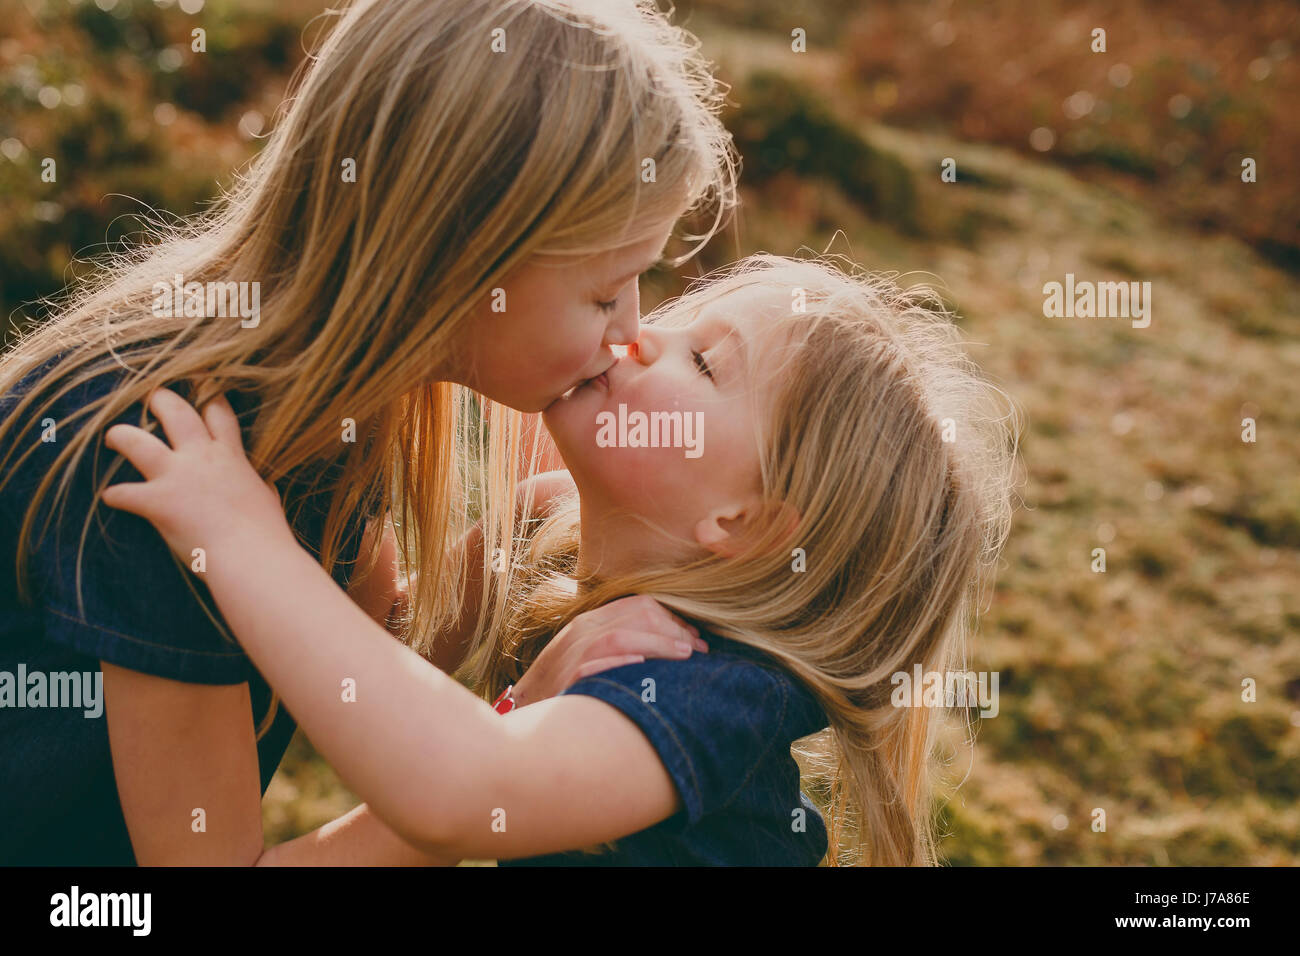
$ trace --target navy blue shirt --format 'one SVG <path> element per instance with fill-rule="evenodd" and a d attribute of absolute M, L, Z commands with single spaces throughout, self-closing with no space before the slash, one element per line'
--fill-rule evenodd
<path fill-rule="evenodd" d="M 234 639 L 201 577 L 179 563 L 161 536 L 143 518 L 99 504 L 87 532 L 80 570 L 85 617 L 80 616 L 75 586 L 78 544 L 92 494 L 117 454 L 97 440 L 85 453 L 75 473 L 61 521 L 57 513 L 45 536 L 30 546 L 29 573 L 34 605 L 17 603 L 15 565 L 18 529 L 35 487 L 85 420 L 65 422 L 70 412 L 115 386 L 123 373 L 112 370 L 63 396 L 50 416 L 57 421 L 57 442 L 40 443 L 41 423 L 29 422 L 10 463 L 32 446 L 36 449 L 0 490 L 0 864 L 83 865 L 133 865 L 135 861 L 116 788 L 101 695 L 96 716 L 84 706 L 49 706 L 71 698 L 52 695 L 56 672 L 76 675 L 90 693 L 101 660 L 132 670 L 184 682 L 213 685 L 248 683 L 255 728 L 268 711 L 270 689 Z M 261 784 L 264 793 L 296 728 L 282 701 L 271 728 L 258 743 Z M 313 495 L 290 517 L 302 545 L 319 555 L 329 497 L 326 492 Z M 363 522 L 357 517 L 347 525 L 333 579 L 346 589 L 357 555 Z M 11 692 L 24 693 L 17 676 L 46 685 L 46 705 L 18 707 L 14 696 L 4 697 L 6 671 Z M 227 392 L 247 436 L 259 403 L 254 394 Z M 0 396 L 0 417 L 7 416 L 38 373 L 32 373 L 10 395 Z M 128 460 L 113 476 L 112 483 L 144 480 Z M 323 464 L 294 475 L 294 483 L 333 476 Z M 114 423 L 138 424 L 141 405 L 131 405 Z M 53 499 L 48 492 L 32 533 L 38 536 Z"/>
<path fill-rule="evenodd" d="M 755 649 L 733 641 L 707 635 L 712 650 L 681 660 L 652 659 L 612 669 L 580 680 L 563 693 L 593 696 L 617 708 L 640 728 L 657 751 L 681 797 L 682 809 L 664 821 L 615 842 L 614 850 L 596 853 L 578 851 L 501 861 L 498 865 L 693 866 L 707 865 L 814 866 L 827 854 L 827 833 L 819 810 L 799 788 L 799 768 L 791 754 L 792 742 L 827 727 L 829 721 L 817 701 L 803 685 Z"/>

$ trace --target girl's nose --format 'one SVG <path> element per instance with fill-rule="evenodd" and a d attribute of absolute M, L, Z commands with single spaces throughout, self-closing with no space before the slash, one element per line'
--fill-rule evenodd
<path fill-rule="evenodd" d="M 644 365 L 652 364 L 658 357 L 661 351 L 661 344 L 658 333 L 649 327 L 642 327 L 640 336 L 629 348 L 628 357 Z"/>
<path fill-rule="evenodd" d="M 640 333 L 639 309 L 634 307 L 623 314 L 617 322 L 612 324 L 607 331 L 606 341 L 610 345 L 630 345 L 636 341 Z"/>
<path fill-rule="evenodd" d="M 639 285 L 633 284 L 629 303 L 620 307 L 617 316 L 607 328 L 605 344 L 612 346 L 629 346 L 636 341 L 640 333 Z"/>

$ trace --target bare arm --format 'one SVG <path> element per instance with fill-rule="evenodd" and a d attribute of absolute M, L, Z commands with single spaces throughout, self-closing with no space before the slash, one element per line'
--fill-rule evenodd
<path fill-rule="evenodd" d="M 184 683 L 129 670 L 101 661 L 104 678 L 105 714 L 118 793 L 135 856 L 139 865 L 251 865 L 263 848 L 258 757 L 247 684 L 212 686 Z"/>
<path fill-rule="evenodd" d="M 409 866 L 454 865 L 461 859 L 454 856 L 429 854 L 413 848 L 386 825 L 363 803 L 347 813 L 302 836 L 267 849 L 257 861 L 256 866 Z"/>
<path fill-rule="evenodd" d="M 458 860 L 434 856 L 412 848 L 377 817 L 366 804 L 361 804 L 345 814 L 300 837 L 266 848 L 256 862 L 256 866 L 418 866 L 455 864 Z M 375 535 L 382 535 L 376 565 L 371 574 L 353 579 L 348 587 L 348 597 L 378 624 L 388 627 L 397 602 L 406 595 L 401 581 L 396 538 L 390 515 L 385 515 L 383 521 L 373 520 L 366 525 L 358 553 L 365 554 L 375 543 Z"/>
<path fill-rule="evenodd" d="M 344 595 L 292 537 L 264 531 L 209 553 L 208 583 L 222 611 L 247 651 L 331 765 L 404 840 L 420 850 L 451 856 L 522 856 L 574 848 L 632 833 L 672 814 L 679 804 L 676 789 L 651 745 L 634 723 L 610 706 L 592 699 L 563 697 L 544 701 L 503 718 L 476 696 L 391 637 Z M 355 700 L 345 700 L 339 689 L 349 680 L 355 682 Z M 505 830 L 492 826 L 504 814 Z"/>
<path fill-rule="evenodd" d="M 363 805 L 310 833 L 267 850 L 258 865 L 452 865 L 464 856 L 495 857 L 510 855 L 512 845 L 495 830 L 486 846 L 472 842 L 453 842 L 430 853 L 414 849 L 378 818 L 369 806 Z M 660 630 L 638 630 L 636 611 L 621 611 L 621 618 L 611 610 L 603 626 L 575 629 L 550 643 L 515 690 L 515 697 L 521 707 L 555 694 L 584 675 L 650 656 L 683 656 L 680 648 L 674 652 L 669 643 L 688 635 L 669 635 Z M 544 510 L 557 496 L 573 491 L 572 480 L 566 471 L 540 475 L 520 486 L 520 503 L 529 502 L 536 513 Z M 455 670 L 468 635 L 450 631 L 438 645 L 442 670 Z M 627 722 L 615 710 L 583 721 L 597 727 L 610 720 Z M 481 540 L 475 532 L 461 543 L 471 542 L 479 549 L 469 557 L 471 562 L 482 564 Z M 637 730 L 630 744 L 618 744 L 621 755 L 647 743 Z M 580 770 L 602 766 L 579 754 Z M 472 610 L 477 606 L 477 590 L 465 597 Z M 696 649 L 708 651 L 695 635 Z M 546 725 L 550 732 L 559 727 L 553 720 Z M 376 621 L 383 622 L 382 614 L 371 614 Z M 360 607 L 366 604 L 350 592 Z M 519 720 L 518 710 L 507 719 Z M 476 578 L 469 587 L 478 587 Z M 383 599 L 373 606 L 383 607 Z"/>
<path fill-rule="evenodd" d="M 373 519 L 367 523 L 359 543 L 358 555 L 367 554 L 374 545 L 376 535 L 380 535 L 379 552 L 376 565 L 369 575 L 355 577 L 350 581 L 347 592 L 354 602 L 373 619 L 384 625 L 394 605 L 401 593 L 401 583 L 397 544 L 390 514 L 385 514 L 383 520 Z"/>

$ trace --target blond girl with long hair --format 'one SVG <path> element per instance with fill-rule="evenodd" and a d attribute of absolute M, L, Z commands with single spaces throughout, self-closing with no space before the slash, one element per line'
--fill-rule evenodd
<path fill-rule="evenodd" d="M 484 698 L 498 696 L 579 614 L 621 600 L 658 601 L 698 625 L 712 649 L 684 660 L 645 660 L 580 679 L 560 695 L 500 713 L 395 641 L 340 595 L 277 519 L 274 495 L 246 463 L 231 411 L 219 397 L 199 413 L 166 389 L 152 398 L 171 445 L 130 426 L 112 428 L 107 441 L 135 463 L 147 481 L 108 488 L 106 502 L 148 518 L 179 554 L 207 550 L 206 581 L 245 648 L 330 762 L 382 818 L 415 847 L 443 859 L 491 857 L 529 863 L 698 864 L 933 863 L 936 739 L 944 709 L 896 696 L 897 674 L 964 671 L 966 640 L 1007 530 L 1018 427 L 1015 406 L 981 375 L 931 294 L 824 261 L 753 256 L 656 311 L 626 357 L 547 408 L 544 417 L 578 493 L 556 499 L 530 528 L 526 579 L 511 587 L 498 640 L 482 645 L 464 665 Z M 791 747 L 799 742 L 811 769 L 828 778 L 827 819 L 803 791 Z M 340 685 L 356 690 L 341 704 Z"/>
<path fill-rule="evenodd" d="M 480 573 L 477 556 L 515 548 L 516 507 L 545 503 L 545 483 L 519 491 L 521 413 L 537 413 L 614 362 L 613 348 L 636 341 L 639 317 L 637 277 L 660 258 L 678 217 L 715 211 L 705 241 L 734 202 L 735 156 L 717 114 L 722 96 L 691 36 L 672 26 L 651 0 L 356 0 L 346 6 L 296 78 L 283 116 L 246 173 L 208 216 L 157 229 L 156 241 L 112 259 L 5 353 L 0 369 L 0 672 L 29 674 L 25 703 L 57 673 L 78 675 L 93 706 L 3 708 L 0 861 L 14 863 L 254 863 L 264 854 L 259 802 L 295 727 L 192 576 L 205 555 L 173 556 L 147 522 L 100 506 L 100 493 L 113 478 L 134 477 L 128 464 L 99 447 L 112 422 L 150 427 L 144 399 L 161 385 L 175 387 L 201 405 L 226 392 L 257 475 L 277 488 L 277 513 L 350 607 L 399 634 L 449 670 L 488 636 L 487 623 L 500 617 L 514 562 L 497 581 Z M 528 694 L 547 697 L 585 667 L 653 654 L 689 654 L 690 629 L 658 605 L 589 615 Z M 410 860 L 412 852 L 363 806 L 297 862 Z M 401 567 L 420 569 L 405 595 Z"/>

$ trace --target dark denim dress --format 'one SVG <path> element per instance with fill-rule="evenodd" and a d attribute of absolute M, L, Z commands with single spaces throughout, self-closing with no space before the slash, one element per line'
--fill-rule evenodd
<path fill-rule="evenodd" d="M 44 538 L 33 545 L 29 564 L 35 604 L 18 605 L 14 567 L 19 525 L 36 485 L 83 421 L 64 423 L 71 411 L 117 384 L 121 377 L 111 371 L 61 398 L 52 416 L 58 423 L 57 443 L 40 443 L 41 422 L 27 423 L 16 456 L 34 446 L 36 450 L 0 490 L 0 673 L 80 673 L 89 687 L 102 659 L 124 668 L 179 681 L 212 685 L 249 683 L 254 727 L 266 716 L 270 695 L 267 685 L 230 634 L 206 586 L 177 561 L 160 535 L 142 518 L 100 504 L 90 524 L 81 565 L 85 618 L 79 616 L 75 584 L 78 542 L 93 490 L 117 454 L 98 442 L 87 450 L 76 472 L 62 521 L 56 516 Z M 88 717 L 84 707 L 0 706 L 0 864 L 81 865 L 133 865 L 135 861 L 116 788 L 102 699 L 98 716 Z M 294 732 L 295 724 L 281 701 L 272 727 L 258 743 L 261 784 L 264 793 Z M 293 518 L 298 539 L 310 552 L 319 554 L 328 495 L 313 495 Z M 333 578 L 346 589 L 360 541 L 362 521 L 354 520 L 348 525 Z M 226 393 L 247 432 L 258 407 L 255 395 Z M 0 416 L 7 415 L 21 392 L 36 378 L 34 372 L 12 394 L 0 397 Z M 114 476 L 113 483 L 144 480 L 128 461 Z M 135 404 L 113 421 L 137 425 L 141 405 Z M 47 496 L 34 530 L 37 535 L 51 502 Z M 92 475 L 95 453 L 99 454 L 99 470 Z"/>
<path fill-rule="evenodd" d="M 580 680 L 563 693 L 593 696 L 611 705 L 635 722 L 654 746 L 681 796 L 683 808 L 667 820 L 615 842 L 613 851 L 562 853 L 498 862 L 502 866 L 816 866 L 827 853 L 827 833 L 820 812 L 800 789 L 799 769 L 791 754 L 792 742 L 827 727 L 829 721 L 815 698 L 794 678 L 749 646 L 706 634 L 711 650 L 683 660 L 652 659 L 612 669 Z"/>

